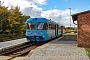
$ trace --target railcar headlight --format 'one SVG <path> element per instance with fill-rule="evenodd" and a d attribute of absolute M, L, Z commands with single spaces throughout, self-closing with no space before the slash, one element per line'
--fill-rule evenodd
<path fill-rule="evenodd" d="M 43 33 L 41 30 L 40 34 L 42 35 Z"/>
<path fill-rule="evenodd" d="M 29 34 L 30 34 L 29 30 L 28 33 Z"/>
<path fill-rule="evenodd" d="M 45 38 L 45 36 L 42 37 Z"/>
<path fill-rule="evenodd" d="M 44 32 L 41 32 L 41 36 L 43 33 Z"/>

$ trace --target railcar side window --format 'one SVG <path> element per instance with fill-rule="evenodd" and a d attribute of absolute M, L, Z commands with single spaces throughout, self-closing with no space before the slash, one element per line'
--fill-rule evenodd
<path fill-rule="evenodd" d="M 55 29 L 53 22 L 51 25 L 51 29 Z"/>
<path fill-rule="evenodd" d="M 47 23 L 44 23 L 43 29 L 46 30 L 48 29 L 48 27 Z"/>
<path fill-rule="evenodd" d="M 49 24 L 49 29 L 51 30 L 55 29 L 55 25 L 52 23 Z"/>
<path fill-rule="evenodd" d="M 58 29 L 61 29 L 61 27 L 60 25 Z"/>
<path fill-rule="evenodd" d="M 26 26 L 26 29 L 29 29 L 29 24 L 27 22 Z"/>
<path fill-rule="evenodd" d="M 49 31 L 51 28 L 51 24 L 49 24 Z"/>
<path fill-rule="evenodd" d="M 53 24 L 51 22 L 51 31 L 53 28 Z"/>

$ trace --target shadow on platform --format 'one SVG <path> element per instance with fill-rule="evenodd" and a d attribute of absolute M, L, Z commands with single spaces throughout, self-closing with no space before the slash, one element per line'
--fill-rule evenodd
<path fill-rule="evenodd" d="M 75 36 L 66 36 L 62 38 L 56 42 L 53 43 L 57 44 L 77 44 L 77 37 Z"/>

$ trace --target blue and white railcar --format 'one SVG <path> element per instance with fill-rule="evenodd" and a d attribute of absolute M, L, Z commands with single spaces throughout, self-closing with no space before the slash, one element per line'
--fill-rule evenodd
<path fill-rule="evenodd" d="M 28 41 L 39 41 L 37 42 L 42 41 L 46 41 L 51 39 L 62 35 L 63 33 L 63 28 L 61 27 L 64 27 L 51 20 L 44 18 L 29 18 L 28 20 L 27 18 L 26 24 L 27 28 L 26 26 L 26 37 Z"/>

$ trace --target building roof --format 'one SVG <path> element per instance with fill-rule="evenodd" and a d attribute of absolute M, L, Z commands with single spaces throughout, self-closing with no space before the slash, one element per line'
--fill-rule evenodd
<path fill-rule="evenodd" d="M 82 12 L 75 14 L 73 14 L 72 17 L 73 21 L 76 21 L 78 17 L 79 14 L 81 14 L 85 13 L 90 12 L 90 10 Z"/>

